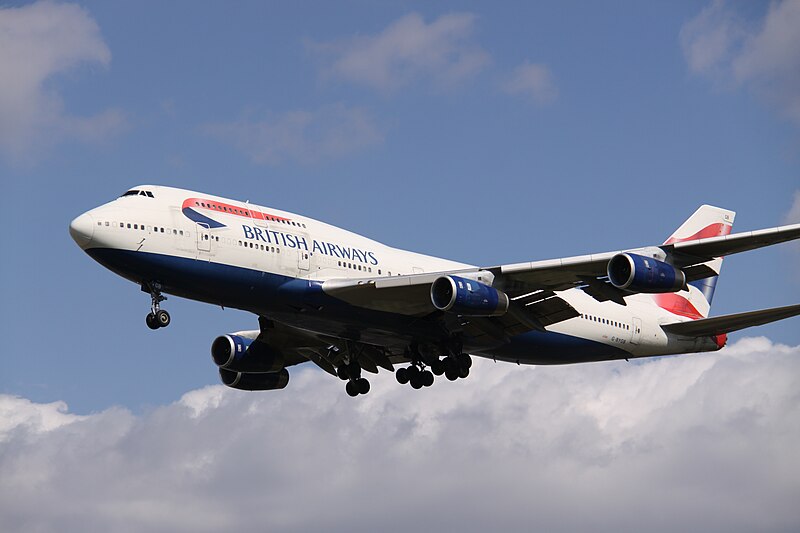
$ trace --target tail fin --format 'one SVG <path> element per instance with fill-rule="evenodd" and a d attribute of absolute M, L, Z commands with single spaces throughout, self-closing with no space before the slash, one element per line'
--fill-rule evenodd
<path fill-rule="evenodd" d="M 690 282 L 688 291 L 654 295 L 655 303 L 659 306 L 675 314 L 688 317 L 693 319 L 706 318 L 709 313 L 723 258 L 719 257 L 704 264 L 712 270 L 716 275 Z M 703 205 L 691 216 L 665 241 L 664 245 L 726 235 L 730 234 L 735 216 L 735 212 L 720 208 L 707 205 Z"/>

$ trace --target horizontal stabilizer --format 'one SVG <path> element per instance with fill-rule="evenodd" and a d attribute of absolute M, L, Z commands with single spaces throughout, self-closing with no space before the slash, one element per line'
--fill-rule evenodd
<path fill-rule="evenodd" d="M 691 321 L 674 323 L 661 326 L 664 331 L 678 335 L 696 337 L 718 335 L 735 331 L 754 326 L 762 325 L 794 316 L 800 315 L 800 304 L 728 315 Z"/>

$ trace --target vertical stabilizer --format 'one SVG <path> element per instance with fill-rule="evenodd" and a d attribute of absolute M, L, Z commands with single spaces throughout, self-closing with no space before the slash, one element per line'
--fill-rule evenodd
<path fill-rule="evenodd" d="M 708 316 L 723 259 L 721 257 L 705 263 L 716 275 L 689 283 L 689 290 L 676 293 L 657 294 L 653 296 L 656 304 L 672 313 L 694 319 L 703 318 Z M 703 205 L 678 228 L 664 243 L 664 245 L 701 239 L 728 235 L 731 231 L 736 212 L 707 205 Z"/>

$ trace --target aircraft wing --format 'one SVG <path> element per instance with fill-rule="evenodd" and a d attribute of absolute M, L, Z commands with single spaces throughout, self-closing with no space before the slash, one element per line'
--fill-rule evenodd
<path fill-rule="evenodd" d="M 715 258 L 764 247 L 800 238 L 800 224 L 794 224 L 785 226 L 710 238 L 687 241 L 661 246 L 666 251 L 673 256 L 673 264 L 677 267 L 681 268 L 709 261 Z"/>
<path fill-rule="evenodd" d="M 750 327 L 761 325 L 798 315 L 800 315 L 800 304 L 788 306 L 721 316 L 663 325 L 661 326 L 664 331 L 674 334 L 693 337 L 710 336 L 733 332 Z"/>
<path fill-rule="evenodd" d="M 431 301 L 430 292 L 431 284 L 439 277 L 450 274 L 470 277 L 505 292 L 510 298 L 509 318 L 471 321 L 492 332 L 492 336 L 502 336 L 502 332 L 521 327 L 525 329 L 541 329 L 546 326 L 579 315 L 572 307 L 556 295 L 555 291 L 579 287 L 599 301 L 611 300 L 625 306 L 623 297 L 634 293 L 615 288 L 607 281 L 607 265 L 612 258 L 623 250 L 596 254 L 497 266 L 471 268 L 453 271 L 375 278 L 327 280 L 321 286 L 325 293 L 356 306 L 374 310 L 421 317 L 437 311 Z M 800 223 L 775 228 L 683 242 L 659 246 L 676 267 L 684 269 L 689 281 L 713 275 L 702 264 L 714 258 L 754 249 L 800 238 Z M 479 278 L 483 274 L 490 273 L 486 280 Z M 636 253 L 641 248 L 626 250 Z"/>
<path fill-rule="evenodd" d="M 563 290 L 584 284 L 588 292 L 595 297 L 615 300 L 614 292 L 620 292 L 604 281 L 609 260 L 615 255 L 624 251 L 617 251 L 583 256 L 491 267 L 486 269 L 494 273 L 497 279 L 495 286 L 514 296 L 526 291 L 547 289 L 552 290 Z M 706 277 L 710 274 L 702 268 L 702 264 L 715 258 L 768 246 L 800 238 L 800 223 L 750 232 L 746 232 L 657 246 L 666 252 L 669 261 L 676 267 L 686 270 L 688 282 Z M 625 250 L 635 253 L 637 249 Z"/>

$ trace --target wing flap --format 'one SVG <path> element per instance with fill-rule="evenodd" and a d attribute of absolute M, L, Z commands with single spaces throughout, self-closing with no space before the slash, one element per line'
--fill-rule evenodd
<path fill-rule="evenodd" d="M 663 325 L 661 326 L 664 331 L 674 334 L 693 337 L 710 336 L 728 333 L 754 326 L 762 325 L 794 316 L 800 315 L 800 304 L 788 306 L 747 312 L 697 320 Z"/>

